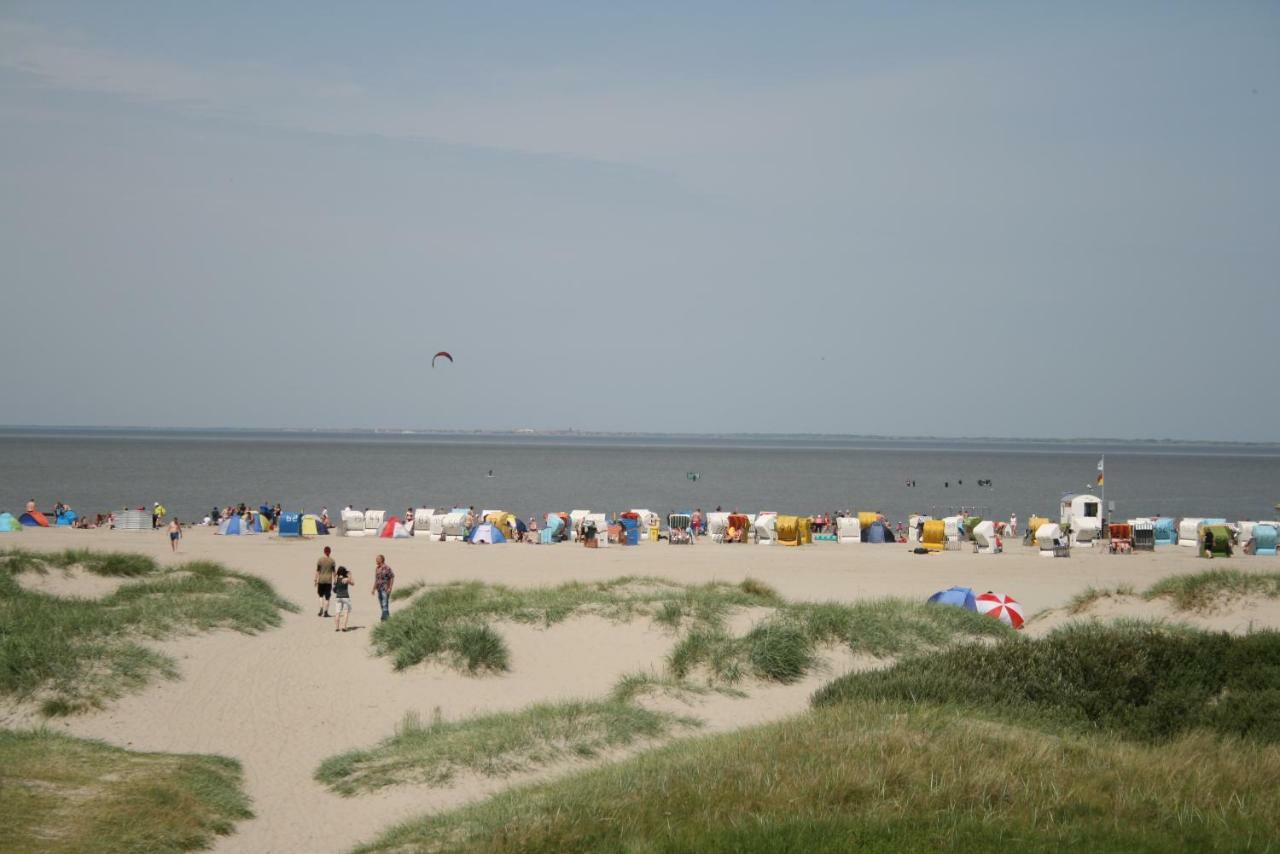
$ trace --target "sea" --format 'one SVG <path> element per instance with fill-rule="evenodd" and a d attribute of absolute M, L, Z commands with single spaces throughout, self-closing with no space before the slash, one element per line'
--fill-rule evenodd
<path fill-rule="evenodd" d="M 1280 445 L 1150 442 L 747 436 L 648 436 L 376 432 L 143 430 L 0 428 L 0 511 L 19 513 L 29 498 L 48 511 L 59 500 L 88 515 L 160 502 L 184 521 L 200 521 L 214 505 L 280 503 L 287 510 L 337 513 L 344 505 L 402 513 L 408 507 L 503 509 L 524 516 L 582 508 L 607 513 L 642 507 L 662 514 L 696 508 L 810 514 L 876 509 L 897 522 L 916 512 L 944 515 L 963 510 L 990 518 L 1055 516 L 1064 493 L 1105 492 L 1109 519 L 1154 515 L 1270 519 L 1280 498 Z M 1098 465 L 1105 458 L 1104 485 L 1097 486 Z"/>

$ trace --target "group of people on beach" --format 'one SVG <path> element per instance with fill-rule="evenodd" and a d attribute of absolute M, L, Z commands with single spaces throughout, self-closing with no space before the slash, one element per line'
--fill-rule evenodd
<path fill-rule="evenodd" d="M 332 548 L 325 545 L 322 556 L 317 561 L 313 582 L 319 602 L 318 617 L 325 618 L 333 617 L 335 621 L 335 632 L 345 632 L 349 630 L 349 623 L 352 610 L 351 589 L 354 584 L 354 576 L 347 567 L 337 565 L 332 556 Z M 377 597 L 383 622 L 390 617 L 390 602 L 396 574 L 386 562 L 384 555 L 379 554 L 375 557 L 374 578 L 371 594 Z M 330 600 L 336 600 L 337 614 L 330 615 Z"/>

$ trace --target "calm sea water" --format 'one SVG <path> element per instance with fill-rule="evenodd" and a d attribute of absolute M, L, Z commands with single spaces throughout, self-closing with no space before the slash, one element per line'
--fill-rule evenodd
<path fill-rule="evenodd" d="M 1259 519 L 1275 517 L 1273 504 L 1280 499 L 1280 447 L 1146 444 L 1094 445 L 984 441 L 545 437 L 332 434 L 0 431 L 0 509 L 17 513 L 31 496 L 46 510 L 59 499 L 88 514 L 161 501 L 182 519 L 200 519 L 213 504 L 280 502 L 287 509 L 335 511 L 346 504 L 402 512 L 407 506 L 504 508 L 522 515 L 580 508 L 611 512 L 641 506 L 661 513 L 696 507 L 807 513 L 879 509 L 895 521 L 917 511 L 940 513 L 961 507 L 993 517 L 1054 515 L 1063 492 L 1083 492 L 1094 482 L 1099 456 L 1106 454 L 1106 498 L 1117 506 L 1113 518 L 1153 514 Z"/>

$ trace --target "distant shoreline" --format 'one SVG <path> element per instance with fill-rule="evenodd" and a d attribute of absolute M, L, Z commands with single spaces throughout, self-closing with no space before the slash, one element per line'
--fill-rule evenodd
<path fill-rule="evenodd" d="M 145 436 L 184 435 L 194 436 L 297 435 L 345 437 L 470 437 L 504 439 L 514 438 L 702 440 L 805 441 L 874 442 L 984 444 L 1163 447 L 1196 446 L 1254 448 L 1280 447 L 1280 442 L 1202 439 L 1077 437 L 942 436 L 920 435 L 724 432 L 707 433 L 673 432 L 519 429 L 482 429 L 456 430 L 421 428 L 357 428 L 196 427 L 105 426 L 97 425 L 0 425 L 0 436 L 25 437 L 48 435 L 84 436 L 103 435 Z"/>

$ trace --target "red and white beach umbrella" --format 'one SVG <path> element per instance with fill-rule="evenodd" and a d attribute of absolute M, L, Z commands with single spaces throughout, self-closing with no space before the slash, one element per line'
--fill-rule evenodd
<path fill-rule="evenodd" d="M 975 600 L 978 612 L 998 620 L 1017 629 L 1022 629 L 1024 622 L 1024 618 L 1021 606 L 1017 601 L 1007 595 L 988 591 L 977 596 Z"/>

